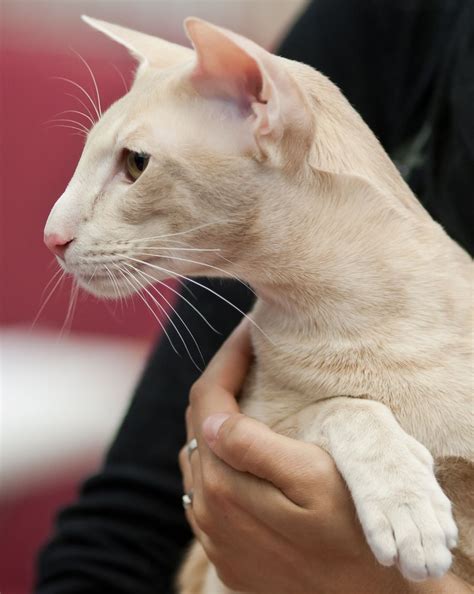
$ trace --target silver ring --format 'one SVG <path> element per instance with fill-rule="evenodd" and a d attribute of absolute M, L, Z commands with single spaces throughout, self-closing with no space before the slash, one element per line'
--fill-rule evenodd
<path fill-rule="evenodd" d="M 192 453 L 198 448 L 198 444 L 196 438 L 193 438 L 187 443 L 186 448 L 189 461 L 191 458 Z"/>
<path fill-rule="evenodd" d="M 184 509 L 187 509 L 192 506 L 193 498 L 193 491 L 191 488 L 191 490 L 184 494 L 183 494 L 182 498 L 182 502 Z"/>

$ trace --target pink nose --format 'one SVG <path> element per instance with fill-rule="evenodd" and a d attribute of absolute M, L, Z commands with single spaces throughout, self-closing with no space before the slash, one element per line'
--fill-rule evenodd
<path fill-rule="evenodd" d="M 64 260 L 66 250 L 68 246 L 72 243 L 73 239 L 67 239 L 56 233 L 50 234 L 44 234 L 44 241 L 46 245 L 50 250 L 54 254 L 58 257 Z"/>

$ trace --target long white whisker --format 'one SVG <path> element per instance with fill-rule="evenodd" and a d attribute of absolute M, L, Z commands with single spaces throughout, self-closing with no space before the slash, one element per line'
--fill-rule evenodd
<path fill-rule="evenodd" d="M 173 247 L 175 246 L 169 247 L 148 246 L 144 246 L 139 248 L 134 249 L 154 250 L 152 249 L 161 250 L 176 251 L 211 252 L 217 252 L 222 251 L 218 248 L 191 248 Z"/>
<path fill-rule="evenodd" d="M 64 278 L 67 272 L 63 271 L 62 270 L 62 274 L 56 282 L 41 306 L 32 323 L 30 330 L 32 330 L 37 322 L 40 316 L 44 310 L 47 304 L 50 300 L 55 291 L 61 282 Z"/>
<path fill-rule="evenodd" d="M 194 264 L 215 270 L 223 274 L 227 277 L 231 278 L 237 282 L 246 286 L 248 286 L 244 282 L 235 275 L 221 268 L 212 265 L 197 261 L 185 258 L 169 255 L 164 256 L 157 254 L 146 254 L 146 253 L 142 255 L 157 257 L 158 258 L 166 258 L 189 263 Z"/>
<path fill-rule="evenodd" d="M 181 356 L 175 347 L 165 327 L 159 318 L 156 313 L 149 304 L 141 293 L 130 281 L 124 273 L 121 268 L 116 266 L 117 270 L 121 274 L 125 281 L 141 299 L 152 314 L 158 323 L 165 334 L 172 348 L 177 355 Z"/>
<path fill-rule="evenodd" d="M 72 109 L 68 109 L 57 113 L 57 114 L 54 115 L 57 116 L 71 113 L 80 115 L 88 120 L 91 124 L 92 125 L 94 125 L 94 120 L 88 115 L 81 111 Z M 76 122 L 79 123 L 81 122 Z"/>
<path fill-rule="evenodd" d="M 122 301 L 115 278 L 112 274 L 108 267 L 104 264 L 104 267 L 109 278 L 110 278 L 114 291 L 117 300 L 119 300 L 122 308 L 122 313 L 123 311 L 123 306 Z"/>
<path fill-rule="evenodd" d="M 129 272 L 128 271 L 127 276 L 138 284 L 141 289 L 145 291 L 159 309 L 163 312 L 174 329 L 178 335 L 188 355 L 195 366 L 201 371 L 203 370 L 199 366 L 195 361 L 189 349 L 187 344 L 172 318 L 161 304 L 148 289 L 146 286 L 141 283 L 139 279 L 138 279 Z M 199 346 L 191 332 L 191 336 L 194 341 L 204 363 L 203 356 Z M 188 330 L 189 330 L 182 319 L 181 320 L 182 322 Z"/>
<path fill-rule="evenodd" d="M 75 120 L 70 119 L 66 118 L 58 118 L 56 119 L 52 119 L 45 122 L 45 124 L 65 123 L 69 123 L 74 124 L 84 131 L 85 133 L 89 133 L 89 129 L 82 123 Z"/>
<path fill-rule="evenodd" d="M 98 110 L 101 117 L 102 113 L 102 110 L 101 105 L 100 96 L 97 83 L 95 77 L 91 68 L 88 63 L 77 51 L 72 48 L 71 48 L 74 53 L 76 54 L 86 67 L 92 79 L 95 90 L 97 101 Z"/>
<path fill-rule="evenodd" d="M 60 268 L 58 268 L 51 278 L 47 283 L 42 292 L 40 299 L 43 299 L 44 295 L 56 277 L 62 272 L 65 272 Z M 56 259 L 54 259 L 53 263 L 56 263 Z"/>
<path fill-rule="evenodd" d="M 124 301 L 126 306 L 127 304 L 127 298 L 122 292 L 119 285 L 118 280 L 113 272 L 104 264 L 104 266 L 111 277 L 113 283 L 116 288 L 116 292 L 117 292 L 119 298 L 122 315 L 123 315 L 124 309 Z M 133 311 L 135 312 L 135 303 L 132 298 Z"/>
<path fill-rule="evenodd" d="M 53 124 L 47 126 L 48 129 L 60 127 L 73 129 L 74 130 L 80 132 L 85 135 L 88 133 L 83 129 L 77 126 L 73 126 L 68 124 L 57 123 L 53 123 Z"/>
<path fill-rule="evenodd" d="M 112 66 L 116 71 L 119 75 L 122 81 L 125 90 L 125 94 L 129 92 L 129 89 L 126 82 L 124 77 L 120 70 L 118 69 L 116 65 L 112 63 Z"/>
<path fill-rule="evenodd" d="M 246 282 L 245 281 L 241 281 L 242 284 L 256 297 L 258 297 L 256 293 L 250 285 Z M 222 259 L 233 266 L 235 266 L 235 263 L 230 260 L 222 255 L 223 254 L 218 254 L 218 257 Z"/>
<path fill-rule="evenodd" d="M 65 95 L 75 99 L 77 101 L 84 107 L 94 124 L 95 124 L 96 120 L 94 120 L 94 114 L 90 111 L 89 107 L 81 98 L 76 96 L 76 95 L 69 93 L 65 93 Z"/>
<path fill-rule="evenodd" d="M 82 138 L 86 138 L 87 134 L 86 134 L 81 130 L 78 128 L 74 128 L 74 126 L 67 126 L 64 124 L 57 124 L 54 126 L 48 126 L 48 129 L 57 128 L 68 128 L 71 130 L 75 130 L 74 134 L 71 134 L 71 136 L 81 136 Z"/>
<path fill-rule="evenodd" d="M 97 107 L 92 99 L 92 98 L 88 92 L 80 85 L 74 81 L 64 77 L 55 76 L 50 78 L 53 78 L 51 79 L 60 80 L 70 83 L 76 87 L 84 93 L 91 103 L 93 107 L 98 119 L 100 119 L 101 115 L 98 110 Z"/>
<path fill-rule="evenodd" d="M 65 329 L 71 330 L 69 324 L 72 324 L 72 320 L 77 302 L 77 296 L 79 291 L 79 287 L 74 281 L 71 286 L 70 298 L 67 312 L 66 317 L 60 331 L 59 335 L 58 340 L 62 337 Z"/>
<path fill-rule="evenodd" d="M 149 237 L 138 239 L 133 240 L 129 240 L 128 243 L 133 243 L 147 241 L 151 240 L 177 236 L 182 235 L 216 224 L 221 224 L 229 221 L 220 220 L 222 221 L 209 222 L 209 223 L 202 224 L 184 231 L 177 232 L 173 233 L 165 234 L 158 236 Z"/>
<path fill-rule="evenodd" d="M 177 310 L 173 306 L 169 301 L 159 290 L 156 286 L 151 285 L 151 288 L 155 290 L 158 294 L 167 304 L 177 317 L 186 329 L 194 343 L 198 351 L 202 361 L 205 366 L 205 360 L 201 350 L 193 334 Z M 135 269 L 140 275 L 147 283 L 149 282 L 144 274 L 139 270 Z M 168 316 L 168 317 L 172 324 L 172 318 Z M 186 350 L 187 350 L 187 346 L 184 342 Z M 188 351 L 188 353 L 191 359 L 192 358 Z"/>
<path fill-rule="evenodd" d="M 127 256 L 123 256 L 126 258 L 136 262 L 156 269 L 167 274 L 175 275 L 186 280 L 191 283 L 196 285 L 204 289 L 213 294 L 225 302 L 249 320 L 251 324 L 255 327 L 273 344 L 275 344 L 274 342 L 253 319 L 244 312 L 234 304 L 218 293 L 212 289 L 193 279 L 159 266 L 149 263 L 145 261 L 134 258 Z"/>
<path fill-rule="evenodd" d="M 140 270 L 131 264 L 125 262 L 124 264 L 129 267 L 143 275 L 152 281 L 158 283 L 171 291 L 186 302 L 203 320 L 216 334 L 222 334 L 217 330 L 216 330 L 202 313 L 181 293 L 161 280 L 156 279 L 151 275 L 145 272 Z M 183 285 L 182 281 L 180 281 Z"/>

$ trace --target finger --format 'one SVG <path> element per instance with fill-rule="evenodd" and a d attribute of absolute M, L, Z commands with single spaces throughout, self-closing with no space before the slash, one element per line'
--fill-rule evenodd
<path fill-rule="evenodd" d="M 235 395 L 240 389 L 248 370 L 251 358 L 251 349 L 248 325 L 246 322 L 241 322 L 216 354 L 201 377 L 193 386 L 190 393 L 191 411 L 189 423 L 195 433 L 201 453 L 201 461 L 209 457 L 209 451 L 201 437 L 201 428 L 203 420 L 210 415 L 217 413 L 227 415 L 240 412 Z"/>
<path fill-rule="evenodd" d="M 240 414 L 235 414 L 223 420 L 222 416 L 215 415 L 206 419 L 203 424 L 203 434 L 210 448 L 220 459 L 233 468 L 242 472 L 246 472 L 272 483 L 294 502 L 304 507 L 310 504 L 314 498 L 314 485 L 318 478 L 325 481 L 338 481 L 339 477 L 331 457 L 323 450 L 316 446 L 298 441 L 276 433 L 260 422 Z"/>
<path fill-rule="evenodd" d="M 181 471 L 183 483 L 183 488 L 185 493 L 190 491 L 193 487 L 193 478 L 192 471 L 186 445 L 180 450 L 179 457 L 179 464 Z"/>
<path fill-rule="evenodd" d="M 249 321 L 245 319 L 237 326 L 211 360 L 200 379 L 205 383 L 214 386 L 219 386 L 223 389 L 233 394 L 237 393 L 241 387 L 247 373 L 252 357 L 252 349 L 250 337 Z"/>

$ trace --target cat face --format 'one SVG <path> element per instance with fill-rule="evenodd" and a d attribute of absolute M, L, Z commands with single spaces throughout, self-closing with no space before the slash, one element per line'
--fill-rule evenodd
<path fill-rule="evenodd" d="M 298 93 L 290 78 L 276 67 L 275 58 L 248 40 L 194 18 L 186 22 L 187 31 L 195 47 L 194 51 L 107 23 L 86 19 L 88 23 L 127 46 L 141 62 L 131 91 L 109 108 L 91 130 L 75 173 L 64 193 L 53 207 L 45 227 L 45 242 L 56 255 L 61 266 L 75 276 L 81 286 L 100 296 L 111 297 L 117 293 L 128 294 L 155 280 L 180 275 L 222 276 L 242 273 L 257 253 L 263 225 L 278 209 L 278 196 L 288 192 L 287 173 L 278 162 L 282 157 L 281 146 L 289 129 L 288 104 Z"/>

